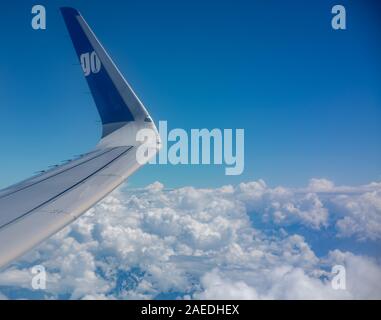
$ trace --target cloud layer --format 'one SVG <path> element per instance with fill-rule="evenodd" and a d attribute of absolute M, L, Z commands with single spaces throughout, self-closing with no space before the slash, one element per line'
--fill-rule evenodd
<path fill-rule="evenodd" d="M 190 187 L 168 190 L 158 182 L 138 190 L 119 189 L 79 219 L 0 274 L 0 298 L 122 299 L 184 298 L 203 299 L 260 299 L 381 298 L 381 274 L 380 255 L 368 252 L 353 252 L 336 248 L 335 241 L 354 241 L 380 248 L 381 234 L 381 182 L 358 187 L 335 186 L 332 182 L 324 179 L 312 179 L 306 188 L 294 189 L 282 187 L 270 188 L 261 180 L 213 189 L 198 189 Z M 32 291 L 30 268 L 38 263 L 47 269 L 47 289 L 42 291 Z M 331 285 L 332 274 L 331 269 L 336 263 L 346 267 L 346 290 L 334 290 Z M 319 248 L 309 242 L 309 232 L 313 235 L 330 235 L 330 248 L 323 254 L 317 252 Z"/>

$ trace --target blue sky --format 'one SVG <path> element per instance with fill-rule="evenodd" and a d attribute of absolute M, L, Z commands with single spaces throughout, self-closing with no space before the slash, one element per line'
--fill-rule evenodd
<path fill-rule="evenodd" d="M 0 55 L 0 131 L 2 150 L 0 161 L 0 187 L 4 187 L 49 166 L 88 150 L 96 144 L 101 132 L 99 118 L 77 60 L 58 8 L 63 5 L 74 6 L 80 10 L 146 106 L 155 120 L 168 120 L 170 128 L 244 128 L 246 132 L 246 158 L 244 175 L 235 177 L 226 177 L 222 166 L 146 166 L 130 179 L 131 186 L 142 186 L 157 180 L 171 187 L 186 185 L 213 186 L 263 178 L 270 185 L 302 186 L 312 177 L 325 177 L 339 184 L 364 184 L 381 178 L 381 100 L 380 21 L 376 1 L 340 1 L 347 9 L 347 31 L 334 31 L 331 27 L 331 8 L 338 1 L 232 1 L 144 1 L 91 1 L 87 0 L 65 1 L 37 1 L 47 8 L 47 31 L 34 31 L 30 25 L 31 17 L 30 10 L 36 2 L 23 0 L 4 4 L 0 25 L 2 44 Z"/>

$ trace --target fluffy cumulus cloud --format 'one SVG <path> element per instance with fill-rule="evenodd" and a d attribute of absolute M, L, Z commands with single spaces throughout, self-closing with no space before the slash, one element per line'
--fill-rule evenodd
<path fill-rule="evenodd" d="M 370 249 L 354 253 L 347 247 L 336 247 L 336 243 L 360 243 L 363 247 L 380 248 L 381 234 L 381 183 L 375 183 L 358 187 L 335 186 L 333 182 L 323 179 L 313 179 L 306 188 L 294 189 L 282 187 L 270 188 L 262 180 L 212 189 L 198 189 L 191 187 L 168 189 L 158 182 L 140 190 L 119 189 L 72 224 L 12 265 L 0 273 L 0 298 L 127 299 L 179 298 L 188 299 L 318 299 L 323 298 L 338 299 L 381 298 L 381 271 L 380 256 Z M 33 290 L 31 286 L 32 276 L 31 269 L 35 264 L 44 266 L 47 273 L 46 290 Z M 334 265 L 344 266 L 346 290 L 334 290 L 331 283 L 335 275 L 330 271 Z M 317 235 L 329 235 L 330 247 L 323 253 L 313 239 Z"/>
<path fill-rule="evenodd" d="M 368 239 L 377 240 L 381 240 L 381 189 L 356 195 L 341 195 L 333 199 L 333 203 L 342 214 L 344 216 L 339 220 L 337 221 L 336 226 L 341 236 L 346 237 L 355 236 L 359 239 L 364 240 Z"/>
<path fill-rule="evenodd" d="M 242 183 L 237 187 L 236 194 L 237 198 L 244 202 L 247 209 L 258 213 L 265 220 L 272 221 L 277 224 L 288 224 L 298 222 L 315 229 L 318 229 L 327 225 L 328 211 L 319 198 L 316 193 L 308 191 L 307 192 L 289 189 L 281 187 L 273 188 L 268 188 L 263 180 L 259 180 L 258 182 Z"/>

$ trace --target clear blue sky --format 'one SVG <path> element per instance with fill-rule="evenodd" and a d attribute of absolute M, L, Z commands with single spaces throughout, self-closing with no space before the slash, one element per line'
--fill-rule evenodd
<path fill-rule="evenodd" d="M 236 177 L 225 177 L 223 167 L 179 166 L 146 166 L 130 179 L 131 186 L 140 186 L 158 180 L 170 187 L 185 185 L 212 186 L 262 178 L 272 185 L 281 184 L 291 186 L 304 185 L 311 177 L 325 177 L 339 184 L 358 184 L 381 179 L 381 19 L 380 6 L 377 1 L 295 0 L 239 1 L 164 0 L 160 1 L 80 0 L 31 1 L 20 0 L 3 2 L 0 23 L 2 47 L 0 51 L 0 134 L 1 140 L 0 187 L 4 187 L 51 165 L 88 150 L 96 144 L 101 132 L 99 118 L 77 60 L 58 8 L 62 6 L 73 6 L 79 9 L 156 120 L 168 120 L 170 128 L 244 128 L 246 132 L 246 158 L 244 175 Z M 347 8 L 347 31 L 334 31 L 331 27 L 331 7 L 339 2 Z M 34 31 L 30 25 L 33 4 L 45 4 L 47 11 L 47 31 Z"/>

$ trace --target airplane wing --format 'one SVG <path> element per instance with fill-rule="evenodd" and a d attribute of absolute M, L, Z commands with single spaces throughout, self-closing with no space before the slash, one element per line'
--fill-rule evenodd
<path fill-rule="evenodd" d="M 0 191 L 0 267 L 5 266 L 28 251 L 72 222 L 121 184 L 144 163 L 137 160 L 137 149 L 142 142 L 135 141 L 137 132 L 142 129 L 148 129 L 155 133 L 155 149 L 151 155 L 158 151 L 160 144 L 160 139 L 155 126 L 145 108 L 121 74 L 88 25 L 78 11 L 72 8 L 60 8 L 76 52 L 102 121 L 103 129 L 102 138 L 92 151 L 64 164 Z"/>

